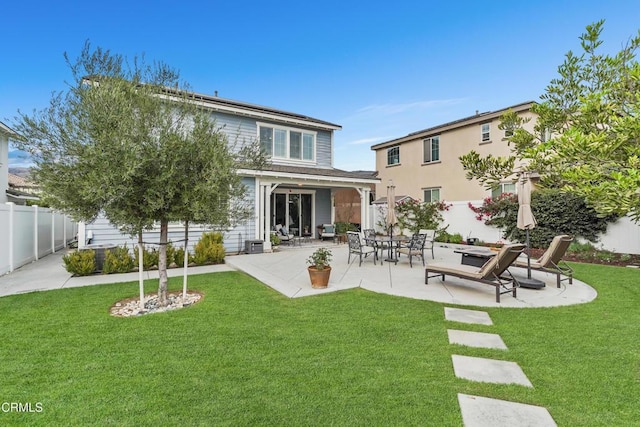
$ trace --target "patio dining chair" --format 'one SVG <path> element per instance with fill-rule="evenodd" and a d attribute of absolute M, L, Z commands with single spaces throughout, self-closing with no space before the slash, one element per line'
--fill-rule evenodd
<path fill-rule="evenodd" d="M 357 254 L 359 257 L 359 265 L 361 267 L 363 255 L 365 259 L 369 255 L 373 254 L 374 265 L 376 264 L 377 256 L 377 248 L 365 245 L 364 245 L 358 232 L 353 232 L 349 231 L 347 234 L 347 239 L 349 248 L 348 255 L 348 263 L 350 263 L 351 254 Z"/>
<path fill-rule="evenodd" d="M 401 245 L 398 249 L 396 254 L 404 254 L 409 256 L 409 262 L 412 269 L 412 257 L 420 257 L 422 260 L 423 266 L 425 265 L 424 254 L 424 249 L 426 238 L 426 234 L 414 234 L 406 245 Z"/>
<path fill-rule="evenodd" d="M 362 232 L 362 237 L 365 246 L 369 246 L 374 248 L 378 251 L 380 244 L 376 241 L 375 236 L 376 238 L 376 233 L 374 229 L 363 229 Z"/>
<path fill-rule="evenodd" d="M 426 238 L 425 241 L 424 249 L 431 249 L 432 259 L 434 259 L 434 245 L 436 230 L 432 229 L 431 230 L 427 229 L 420 229 L 418 234 L 424 234 Z"/>

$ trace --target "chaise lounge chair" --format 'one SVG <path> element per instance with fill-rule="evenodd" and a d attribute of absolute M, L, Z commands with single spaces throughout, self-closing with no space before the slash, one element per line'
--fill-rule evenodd
<path fill-rule="evenodd" d="M 557 278 L 557 287 L 560 288 L 562 280 L 568 280 L 569 284 L 572 284 L 572 279 L 573 271 L 570 266 L 565 263 L 562 258 L 573 240 L 573 238 L 567 235 L 559 235 L 554 237 L 548 249 L 544 252 L 542 256 L 536 260 L 531 260 L 530 264 L 531 270 L 538 270 L 551 273 L 556 274 Z M 514 262 L 514 266 L 524 268 L 528 267 L 527 259 L 522 257 Z M 561 280 L 561 275 L 568 276 Z"/>
<path fill-rule="evenodd" d="M 440 276 L 443 282 L 446 275 L 452 276 L 472 281 L 484 283 L 495 287 L 496 302 L 500 303 L 500 295 L 505 293 L 512 292 L 514 298 L 516 297 L 517 281 L 508 270 L 508 268 L 524 250 L 525 245 L 521 244 L 510 244 L 502 247 L 500 251 L 480 268 L 465 265 L 445 264 L 434 264 L 428 265 L 425 271 L 425 284 L 428 284 L 429 278 Z M 511 282 L 511 288 L 506 287 Z"/>

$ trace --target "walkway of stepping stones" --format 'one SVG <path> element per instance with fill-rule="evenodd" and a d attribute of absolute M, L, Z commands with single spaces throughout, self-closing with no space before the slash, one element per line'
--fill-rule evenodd
<path fill-rule="evenodd" d="M 546 408 L 537 406 L 459 393 L 458 399 L 465 427 L 536 426 L 545 427 L 557 425 Z M 455 376 L 473 381 L 506 384 L 517 384 L 527 387 L 534 387 L 516 362 L 464 356 L 452 354 L 452 359 Z M 450 344 L 456 344 L 474 347 L 496 349 L 509 351 L 499 335 L 495 334 L 449 329 L 448 334 Z M 445 307 L 445 320 L 473 324 L 494 325 L 487 312 Z"/>

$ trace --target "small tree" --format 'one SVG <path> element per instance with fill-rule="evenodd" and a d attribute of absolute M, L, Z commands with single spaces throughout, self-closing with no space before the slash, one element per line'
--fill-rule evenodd
<path fill-rule="evenodd" d="M 50 205 L 81 221 L 92 221 L 101 212 L 115 225 L 141 239 L 142 231 L 160 224 L 159 277 L 158 297 L 161 305 L 167 302 L 167 264 L 166 247 L 169 221 L 181 220 L 202 222 L 223 227 L 247 218 L 251 211 L 245 199 L 247 190 L 237 172 L 240 167 L 259 169 L 264 163 L 264 157 L 256 142 L 245 143 L 242 147 L 234 146 L 211 120 L 209 114 L 199 107 L 175 70 L 159 62 L 150 67 L 140 57 L 131 61 L 102 49 L 92 50 L 87 42 L 77 61 L 72 63 L 65 54 L 74 79 L 67 92 L 56 94 L 47 109 L 31 116 L 20 114 L 16 129 L 24 138 L 19 147 L 33 154 L 35 163 L 34 175 L 47 194 Z"/>
<path fill-rule="evenodd" d="M 443 219 L 442 212 L 449 209 L 449 205 L 443 201 L 428 203 L 424 202 L 422 203 L 413 199 L 406 199 L 396 204 L 396 209 L 399 229 L 408 229 L 412 233 L 417 233 L 421 229 L 431 229 L 435 230 L 439 229 Z"/>
<path fill-rule="evenodd" d="M 552 80 L 541 97 L 543 102 L 531 108 L 539 116 L 532 133 L 523 128 L 524 120 L 511 112 L 502 117 L 501 128 L 514 131 L 508 140 L 512 147 L 512 154 L 506 158 L 481 157 L 474 151 L 460 158 L 469 179 L 476 178 L 489 187 L 513 173 L 516 162 L 523 163 L 527 169 L 539 172 L 541 178 L 540 185 L 549 188 L 560 188 L 580 195 L 601 214 L 630 215 L 636 222 L 640 221 L 640 129 L 640 65 L 635 57 L 640 41 L 640 32 L 629 40 L 616 55 L 606 55 L 599 52 L 602 42 L 600 38 L 604 20 L 588 26 L 580 38 L 583 53 L 579 55 L 568 52 L 563 63 L 558 69 L 559 77 Z"/>

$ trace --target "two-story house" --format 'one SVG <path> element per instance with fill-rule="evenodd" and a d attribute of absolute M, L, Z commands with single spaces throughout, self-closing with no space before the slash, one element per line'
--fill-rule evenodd
<path fill-rule="evenodd" d="M 399 138 L 380 143 L 371 147 L 376 156 L 376 169 L 381 180 L 376 189 L 376 194 L 383 195 L 390 179 L 394 182 L 396 195 L 405 195 L 421 201 L 431 202 L 443 200 L 461 206 L 462 218 L 458 218 L 458 223 L 468 221 L 464 211 L 468 210 L 468 218 L 472 219 L 471 211 L 466 206 L 468 202 L 478 202 L 488 196 L 494 196 L 504 192 L 515 192 L 515 184 L 508 180 L 491 190 L 486 189 L 477 181 L 470 181 L 466 179 L 459 157 L 475 149 L 483 157 L 489 154 L 496 156 L 504 156 L 509 154 L 510 150 L 505 138 L 505 131 L 498 128 L 500 116 L 509 110 L 531 120 L 523 126 L 532 131 L 535 123 L 536 115 L 530 111 L 533 102 L 526 102 L 499 110 L 482 113 L 418 131 Z M 456 224 L 449 232 L 459 232 L 464 235 L 468 234 L 473 226 Z M 475 235 L 482 238 L 495 238 L 497 235 Z"/>
<path fill-rule="evenodd" d="M 208 95 L 197 94 L 198 101 L 211 111 L 211 117 L 228 136 L 230 141 L 258 142 L 272 161 L 264 170 L 240 170 L 245 185 L 249 188 L 255 214 L 253 219 L 226 231 L 224 235 L 226 252 L 242 251 L 246 240 L 263 240 L 265 250 L 270 248 L 270 232 L 277 223 L 285 226 L 296 235 L 315 234 L 318 225 L 336 222 L 335 195 L 339 189 L 352 189 L 358 193 L 363 227 L 368 227 L 368 210 L 371 188 L 380 181 L 373 176 L 334 168 L 334 134 L 341 126 L 304 115 Z M 90 234 L 94 244 L 109 243 L 134 245 L 134 241 L 128 236 L 121 234 L 104 219 L 80 227 L 80 243 Z M 184 231 L 180 225 L 169 229 L 169 240 L 180 240 Z M 202 230 L 195 226 L 190 241 L 196 242 Z M 152 241 L 157 240 L 157 236 L 145 236 L 145 240 Z"/>
<path fill-rule="evenodd" d="M 396 194 L 408 195 L 416 199 L 429 202 L 438 200 L 455 201 L 463 201 L 478 200 L 491 195 L 490 191 L 479 185 L 477 181 L 470 181 L 465 178 L 465 172 L 459 160 L 460 156 L 474 150 L 482 156 L 490 154 L 497 156 L 504 156 L 510 153 L 508 145 L 505 140 L 505 131 L 498 128 L 500 116 L 510 109 L 523 117 L 532 119 L 524 126 L 531 131 L 535 123 L 535 114 L 529 111 L 534 102 L 527 102 L 496 111 L 482 113 L 412 133 L 402 137 L 371 146 L 376 155 L 376 169 L 381 182 L 376 189 L 377 194 L 385 194 L 387 182 L 391 179 L 396 187 Z M 493 194 L 515 190 L 511 181 L 506 181 L 493 190 Z"/>

